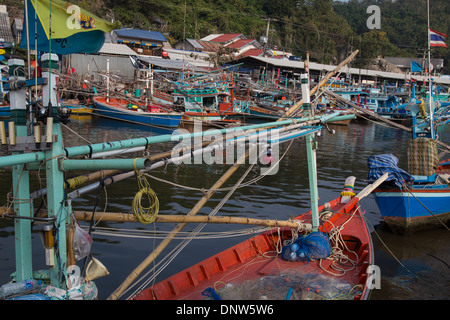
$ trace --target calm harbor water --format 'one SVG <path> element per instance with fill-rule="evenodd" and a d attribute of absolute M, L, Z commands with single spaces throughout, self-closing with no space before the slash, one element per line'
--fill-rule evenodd
<path fill-rule="evenodd" d="M 410 299 L 433 300 L 450 298 L 450 233 L 444 229 L 422 232 L 408 236 L 398 236 L 391 233 L 382 220 L 373 196 L 371 195 L 361 201 L 371 228 L 375 252 L 375 263 L 381 270 L 381 288 L 373 290 L 371 299 Z M 392 153 L 399 158 L 399 167 L 406 168 L 407 141 L 411 135 L 401 130 L 365 122 L 331 127 L 336 133 L 332 135 L 323 129 L 318 141 L 317 155 L 319 195 L 322 202 L 334 199 L 343 188 L 346 177 L 352 175 L 356 177 L 355 192 L 361 191 L 367 184 L 367 158 L 372 154 Z M 287 219 L 308 210 L 309 200 L 306 155 L 304 139 L 297 139 L 291 145 L 287 143 L 280 146 L 280 153 L 284 158 L 276 175 L 267 176 L 248 187 L 238 188 L 216 215 L 245 216 L 253 218 Z M 95 280 L 99 290 L 99 299 L 106 299 L 153 250 L 162 239 L 155 239 L 154 235 L 161 237 L 173 228 L 172 224 L 154 224 L 99 222 L 93 236 L 92 255 L 101 261 L 110 272 L 109 276 Z M 182 164 L 161 167 L 150 174 L 177 184 L 178 186 L 147 178 L 159 198 L 161 214 L 187 214 L 203 194 L 199 191 L 179 187 L 208 188 L 214 184 L 230 166 L 220 165 L 193 165 Z M 168 131 L 141 126 L 135 126 L 92 116 L 74 117 L 68 127 L 63 129 L 65 146 L 73 146 L 169 133 Z M 193 240 L 178 254 L 173 254 L 173 261 L 159 273 L 155 280 L 148 280 L 157 282 L 209 256 L 249 237 L 249 233 L 237 236 L 235 231 L 250 228 L 233 225 L 206 225 L 202 231 L 202 239 Z M 96 191 L 74 200 L 72 204 L 74 210 L 93 210 L 99 196 L 97 211 L 130 213 L 133 198 L 138 190 L 136 179 L 131 178 L 108 186 L 105 190 Z M 14 245 L 14 229 L 11 221 L 0 218 L 0 284 L 6 283 L 15 268 Z M 7 170 L 0 170 L 0 205 L 6 204 L 6 194 L 11 191 L 11 173 Z M 35 234 L 33 240 L 33 259 L 36 269 L 45 268 L 43 252 L 39 237 Z M 208 214 L 217 206 L 228 191 L 216 192 L 212 199 L 201 209 L 199 214 Z M 168 143 L 159 145 L 150 145 L 149 152 L 153 154 L 170 150 L 173 144 Z M 232 186 L 244 172 L 248 165 L 244 165 L 224 186 Z M 450 127 L 441 127 L 439 133 L 446 143 L 450 142 Z M 174 239 L 161 255 L 162 258 L 185 239 Z M 37 174 L 31 173 L 30 177 L 33 191 L 40 188 Z M 256 165 L 244 181 L 259 177 L 259 169 Z M 192 231 L 197 226 L 189 225 L 182 231 Z M 141 152 L 125 156 L 132 158 L 142 155 Z M 123 298 L 128 297 L 136 287 L 124 294 Z M 75 176 L 77 172 L 69 172 L 66 177 Z M 2 147 L 0 156 L 7 151 Z"/>

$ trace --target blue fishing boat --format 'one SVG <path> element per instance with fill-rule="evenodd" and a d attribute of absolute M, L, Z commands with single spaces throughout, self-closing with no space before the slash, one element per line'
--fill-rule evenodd
<path fill-rule="evenodd" d="M 408 149 L 408 172 L 398 167 L 398 159 L 392 154 L 370 156 L 368 160 L 369 171 L 368 178 L 369 182 L 385 172 L 389 172 L 389 178 L 378 189 L 374 190 L 375 200 L 385 221 L 392 231 L 397 234 L 407 234 L 417 231 L 434 227 L 445 226 L 450 223 L 450 160 L 439 160 L 438 151 L 438 143 L 435 134 L 435 126 L 433 118 L 434 109 L 431 105 L 428 114 L 421 104 L 415 104 L 411 106 L 412 120 L 412 138 L 409 142 Z"/>
<path fill-rule="evenodd" d="M 0 102 L 0 119 L 10 118 L 10 105 L 5 102 Z"/>
<path fill-rule="evenodd" d="M 83 104 L 78 101 L 79 100 L 73 99 L 69 99 L 71 100 L 64 100 L 60 102 L 60 106 L 68 108 L 70 110 L 71 114 L 83 115 L 90 114 L 94 111 L 93 105 L 89 103 Z"/>
<path fill-rule="evenodd" d="M 108 98 L 104 96 L 95 96 L 93 100 L 96 108 L 96 112 L 101 116 L 109 118 L 132 123 L 162 127 L 177 128 L 182 118 L 182 113 L 165 111 L 161 107 L 154 105 L 146 106 L 130 101 L 126 99 Z"/>
<path fill-rule="evenodd" d="M 294 101 L 290 98 L 288 94 L 282 92 L 270 91 L 266 91 L 258 89 L 252 89 L 250 100 L 251 101 L 250 110 L 250 115 L 246 116 L 247 119 L 251 121 L 274 121 L 280 118 L 284 113 L 287 110 L 294 104 Z"/>
<path fill-rule="evenodd" d="M 450 222 L 450 190 L 448 177 L 450 173 L 450 158 L 439 163 L 435 173 L 430 176 L 411 175 L 396 167 L 398 160 L 393 154 L 377 155 L 369 157 L 369 164 L 371 172 L 369 172 L 369 180 L 373 177 L 377 176 L 376 172 L 382 172 L 389 171 L 391 181 L 385 183 L 374 191 L 375 199 L 384 220 L 392 231 L 397 234 L 407 234 L 421 230 L 438 227 L 442 227 Z M 429 141 L 419 139 L 416 143 L 428 145 Z"/>

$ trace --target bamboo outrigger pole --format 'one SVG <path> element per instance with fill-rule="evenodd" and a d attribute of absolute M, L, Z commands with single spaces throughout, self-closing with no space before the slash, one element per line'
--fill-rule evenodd
<path fill-rule="evenodd" d="M 132 272 L 125 280 L 106 300 L 117 300 L 131 283 L 135 280 L 144 269 L 159 256 L 159 255 L 167 246 L 172 240 L 171 238 L 183 229 L 187 224 L 185 223 L 180 223 L 171 232 L 145 260 L 136 268 Z M 227 171 L 196 204 L 186 216 L 191 216 L 196 215 L 199 211 L 214 194 L 216 189 L 220 188 L 236 171 L 249 155 L 250 151 L 247 151 L 245 155 L 244 155 L 231 167 Z"/>
<path fill-rule="evenodd" d="M 334 70 L 330 72 L 310 91 L 310 95 L 312 95 L 322 86 L 333 76 L 341 69 L 352 60 L 353 60 L 359 51 L 360 50 L 355 50 L 352 54 L 339 64 Z M 283 118 L 290 117 L 297 109 L 303 105 L 303 99 L 293 105 L 278 121 Z"/>
<path fill-rule="evenodd" d="M 216 216 L 197 216 L 175 215 L 156 215 L 154 223 L 204 223 L 227 224 L 232 224 L 253 225 L 269 227 L 282 227 L 295 228 L 299 227 L 299 223 L 292 220 L 257 219 L 244 217 Z M 129 214 L 106 212 L 96 212 L 94 218 L 98 221 L 133 222 L 137 221 L 133 214 Z M 92 217 L 93 212 L 78 211 L 74 211 L 75 216 L 78 221 L 90 221 Z M 308 229 L 308 224 L 304 226 Z"/>

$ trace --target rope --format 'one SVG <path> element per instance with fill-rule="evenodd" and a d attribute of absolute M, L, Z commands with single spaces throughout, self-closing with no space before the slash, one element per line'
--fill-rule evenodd
<path fill-rule="evenodd" d="M 137 170 L 135 165 L 137 158 L 133 162 L 133 166 L 136 173 L 136 177 L 139 189 L 134 198 L 132 204 L 132 210 L 134 215 L 137 220 L 143 224 L 153 223 L 159 211 L 159 201 L 155 192 L 151 189 L 149 184 L 142 172 Z M 142 207 L 142 196 L 146 196 L 149 203 L 149 207 Z"/>
<path fill-rule="evenodd" d="M 334 227 L 330 230 L 329 235 L 330 243 L 333 243 L 331 255 L 327 259 L 334 260 L 330 267 L 334 270 L 340 273 L 335 273 L 328 270 L 322 267 L 321 263 L 323 259 L 320 259 L 319 264 L 320 268 L 324 271 L 335 276 L 343 276 L 349 271 L 353 270 L 357 266 L 359 258 L 357 253 L 349 249 L 346 244 L 342 236 L 341 232 L 344 228 L 347 223 L 355 216 L 355 214 L 359 208 L 359 204 L 350 216 L 349 219 L 339 226 L 335 226 L 330 221 L 326 221 L 334 226 Z M 344 254 L 344 250 L 350 253 L 353 253 L 355 257 L 355 260 L 350 259 L 348 255 Z M 344 268 L 343 266 L 348 264 L 349 262 L 350 264 L 349 268 Z"/>
<path fill-rule="evenodd" d="M 79 176 L 77 177 L 76 177 L 66 180 L 67 186 L 68 184 L 68 189 L 74 189 L 77 187 L 82 185 L 87 181 L 86 176 Z"/>
<path fill-rule="evenodd" d="M 450 228 L 446 226 L 446 224 L 441 220 L 440 220 L 438 216 L 437 216 L 430 210 L 415 196 L 410 188 L 405 184 L 404 185 L 405 189 L 423 206 L 433 217 L 449 231 L 450 231 Z"/>

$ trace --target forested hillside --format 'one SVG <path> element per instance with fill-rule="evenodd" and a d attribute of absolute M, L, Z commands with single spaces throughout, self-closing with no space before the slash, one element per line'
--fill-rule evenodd
<path fill-rule="evenodd" d="M 84 8 L 104 18 L 122 21 L 123 26 L 159 31 L 163 33 L 172 45 L 186 38 L 199 39 L 211 33 L 242 33 L 248 38 L 260 39 L 269 25 L 269 48 L 276 45 L 279 50 L 285 50 L 304 57 L 309 50 L 311 60 L 323 63 L 338 63 L 354 50 L 359 48 L 360 52 L 354 66 L 365 66 L 376 56 L 397 56 L 422 57 L 427 46 L 427 0 L 350 0 L 344 1 L 322 0 L 115 0 L 79 1 L 73 0 Z M 449 34 L 450 0 L 430 0 L 430 16 L 431 28 L 440 32 Z M 380 9 L 380 29 L 369 30 L 366 23 L 371 14 L 366 11 L 370 5 L 377 5 Z M 445 73 L 450 74 L 450 48 L 433 48 L 432 58 L 445 58 Z M 5 0 L 8 4 L 21 2 L 17 0 Z M 447 37 L 446 44 L 450 47 L 450 41 Z"/>

